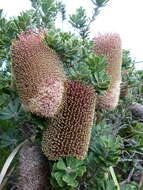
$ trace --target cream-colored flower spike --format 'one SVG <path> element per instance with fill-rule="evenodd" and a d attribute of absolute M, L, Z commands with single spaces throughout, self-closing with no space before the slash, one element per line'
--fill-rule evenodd
<path fill-rule="evenodd" d="M 97 99 L 98 105 L 99 107 L 105 109 L 113 109 L 117 106 L 119 99 L 120 92 L 121 74 L 122 53 L 121 43 L 121 39 L 119 35 L 115 33 L 111 34 L 105 34 L 101 35 L 101 34 L 93 39 L 94 43 L 94 53 L 99 56 L 105 56 L 107 57 L 108 65 L 106 69 L 107 75 L 108 73 L 111 77 L 111 81 L 108 89 L 104 94 L 104 96 L 98 96 L 98 101 Z"/>
<path fill-rule="evenodd" d="M 63 69 L 59 58 L 57 54 L 51 49 L 46 45 L 44 43 L 41 38 L 42 38 L 43 32 L 37 34 L 31 31 L 27 33 L 22 33 L 19 35 L 19 39 L 15 40 L 12 44 L 12 68 L 16 82 L 17 87 L 22 103 L 26 110 L 40 116 L 51 117 L 55 115 L 59 109 L 61 105 L 64 91 L 64 84 L 65 78 Z"/>

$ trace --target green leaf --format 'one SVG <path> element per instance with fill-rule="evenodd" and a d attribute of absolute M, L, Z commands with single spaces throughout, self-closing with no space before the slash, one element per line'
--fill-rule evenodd
<path fill-rule="evenodd" d="M 80 176 L 84 176 L 83 175 L 86 171 L 86 167 L 85 166 L 81 166 L 77 168 L 76 172 L 77 176 L 82 177 Z"/>
<path fill-rule="evenodd" d="M 103 6 L 105 6 L 109 0 L 95 0 L 97 5 L 100 7 Z"/>
<path fill-rule="evenodd" d="M 65 170 L 66 168 L 66 166 L 63 160 L 64 159 L 60 159 L 57 163 L 57 169 L 61 170 Z"/>
<path fill-rule="evenodd" d="M 76 187 L 78 186 L 78 182 L 75 180 L 69 175 L 65 174 L 62 178 L 64 182 L 65 182 L 69 185 L 67 186 Z"/>
<path fill-rule="evenodd" d="M 77 159 L 73 157 L 69 157 L 66 159 L 67 167 L 70 167 L 71 169 L 75 169 L 80 166 L 83 165 L 83 161 L 81 160 L 77 160 Z"/>
<path fill-rule="evenodd" d="M 63 175 L 63 172 L 62 172 L 58 171 L 60 172 L 55 172 L 53 175 L 55 178 L 57 182 L 60 187 L 64 187 L 65 184 L 62 179 Z"/>
<path fill-rule="evenodd" d="M 14 118 L 12 119 L 17 120 L 23 117 L 24 116 L 24 112 L 22 108 L 21 109 L 21 105 L 18 98 L 15 98 L 13 101 L 9 102 L 9 104 L 3 109 L 4 110 L 0 112 L 0 119 L 2 120 L 6 120 L 10 119 Z"/>

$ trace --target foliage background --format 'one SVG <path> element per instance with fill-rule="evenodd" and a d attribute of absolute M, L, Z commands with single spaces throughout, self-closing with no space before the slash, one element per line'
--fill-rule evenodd
<path fill-rule="evenodd" d="M 91 24 L 96 18 L 100 11 L 108 2 L 108 0 L 92 0 L 93 4 L 93 14 L 90 18 L 86 13 L 86 10 L 81 7 L 76 10 L 75 14 L 67 16 L 65 5 L 61 2 L 57 2 L 53 0 L 31 0 L 32 5 L 32 9 L 21 13 L 18 17 L 7 19 L 1 9 L 0 14 L 0 66 L 2 66 L 0 72 L 0 162 L 0 170 L 1 170 L 9 154 L 23 141 L 34 137 L 34 141 L 40 142 L 42 132 L 47 123 L 45 120 L 25 112 L 22 107 L 15 88 L 15 82 L 12 77 L 11 72 L 11 66 L 10 47 L 13 39 L 17 38 L 18 34 L 23 31 L 27 31 L 32 28 L 35 32 L 37 28 L 45 28 L 45 32 L 47 37 L 43 39 L 45 43 L 56 51 L 60 56 L 63 62 L 66 75 L 73 80 L 81 80 L 85 83 L 94 85 L 96 91 L 100 96 L 107 89 L 111 78 L 105 73 L 105 69 L 108 63 L 105 57 L 99 57 L 92 53 L 93 44 L 89 37 Z M 134 61 L 131 59 L 129 50 L 123 50 L 123 63 L 122 67 L 123 73 L 123 82 L 120 90 L 128 89 L 128 93 L 125 97 L 121 97 L 118 107 L 115 111 L 108 111 L 102 110 L 100 123 L 98 125 L 94 124 L 93 128 L 91 141 L 87 158 L 83 161 L 79 161 L 72 157 L 53 162 L 48 161 L 50 166 L 50 189 L 60 190 L 61 189 L 70 190 L 74 189 L 79 190 L 90 190 L 94 189 L 99 190 L 112 190 L 120 188 L 124 190 L 139 190 L 143 189 L 143 170 L 142 166 L 143 162 L 143 119 L 135 117 L 131 112 L 130 107 L 135 101 L 143 105 L 143 71 L 136 72 L 134 65 Z M 16 187 L 17 182 L 13 179 L 17 176 L 18 156 L 16 156 L 10 167 L 14 169 L 13 173 L 9 176 L 6 184 L 3 189 L 7 190 Z M 63 24 L 67 19 L 76 32 L 75 33 L 65 32 L 55 27 L 55 21 L 57 17 L 61 17 Z M 112 176 L 111 167 L 114 167 L 116 177 Z M 116 186 L 116 180 L 117 177 L 120 187 Z M 79 65 L 74 63 L 80 62 Z M 95 118 L 96 121 L 96 113 Z"/>

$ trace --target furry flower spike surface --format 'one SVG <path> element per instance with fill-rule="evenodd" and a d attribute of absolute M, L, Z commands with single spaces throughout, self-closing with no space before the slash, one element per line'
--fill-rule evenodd
<path fill-rule="evenodd" d="M 21 33 L 18 38 L 18 39 L 13 42 L 12 47 L 12 69 L 16 83 L 19 94 L 23 105 L 26 110 L 39 116 L 47 117 L 51 117 L 55 115 L 59 109 L 61 105 L 63 96 L 64 88 L 64 84 L 65 78 L 63 70 L 62 65 L 58 56 L 54 51 L 44 44 L 42 40 L 43 32 L 37 34 L 31 31 L 27 33 Z"/>
<path fill-rule="evenodd" d="M 106 56 L 108 63 L 108 65 L 106 69 L 107 74 L 110 75 L 111 79 L 110 85 L 104 95 L 105 96 L 99 96 L 98 99 L 98 106 L 104 109 L 115 109 L 118 104 L 120 92 L 121 76 L 121 70 L 122 58 L 122 54 L 121 39 L 119 35 L 115 33 L 110 33 L 112 34 L 107 33 L 102 35 L 101 34 L 93 39 L 94 43 L 94 53 L 99 56 Z"/>
<path fill-rule="evenodd" d="M 68 81 L 66 85 L 66 90 L 63 107 L 62 108 L 60 113 L 52 120 L 51 124 L 45 131 L 43 137 L 42 145 L 43 151 L 47 157 L 51 159 L 52 160 L 56 160 L 60 158 L 61 157 L 70 156 L 74 156 L 78 159 L 83 159 L 88 151 L 88 147 L 90 139 L 91 129 L 93 122 L 94 113 L 96 100 L 94 89 L 92 86 L 87 86 L 77 81 Z"/>

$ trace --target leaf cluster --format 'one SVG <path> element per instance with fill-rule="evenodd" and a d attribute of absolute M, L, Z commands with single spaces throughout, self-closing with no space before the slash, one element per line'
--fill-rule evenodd
<path fill-rule="evenodd" d="M 61 1 L 57 2 L 54 0 L 31 0 L 32 6 L 34 9 L 34 20 L 36 24 L 36 27 L 45 27 L 50 28 L 48 27 L 53 27 L 53 26 L 55 23 L 56 18 L 59 12 L 60 13 L 62 14 L 62 20 L 66 19 L 65 18 L 65 6 Z"/>
<path fill-rule="evenodd" d="M 133 86 L 137 86 L 139 83 L 139 76 L 137 72 L 136 71 L 135 66 L 135 62 L 136 61 L 132 60 L 130 53 L 130 51 L 128 50 L 123 50 L 122 63 L 122 77 L 123 85 L 131 87 Z"/>
<path fill-rule="evenodd" d="M 103 123 L 99 124 L 101 125 L 94 126 L 92 132 L 92 136 L 88 155 L 86 160 L 87 170 L 87 176 L 86 183 L 92 190 L 92 188 L 101 189 L 113 189 L 116 187 L 115 186 L 108 174 L 109 172 L 109 167 L 111 166 L 115 166 L 119 160 L 121 152 L 120 149 L 121 143 L 121 139 L 112 135 L 112 127 Z"/>
<path fill-rule="evenodd" d="M 70 190 L 75 189 L 78 185 L 78 180 L 80 176 L 81 178 L 86 171 L 86 167 L 84 165 L 84 161 L 78 160 L 72 157 L 68 157 L 65 159 L 61 159 L 56 163 L 53 166 L 51 174 L 51 182 L 53 186 L 62 188 L 66 189 L 68 188 Z"/>
<path fill-rule="evenodd" d="M 84 44 L 85 39 L 88 39 L 89 37 L 90 31 L 90 27 L 91 23 L 95 20 L 97 15 L 100 13 L 100 9 L 106 5 L 107 5 L 107 4 L 109 0 L 91 0 L 91 1 L 93 4 L 92 16 L 90 17 L 87 16 L 86 11 L 83 7 L 81 7 L 77 9 L 76 10 L 75 14 L 70 15 L 69 20 L 69 22 L 72 26 L 77 32 L 81 38 Z"/>
<path fill-rule="evenodd" d="M 64 65 L 66 75 L 73 80 L 79 80 L 84 82 L 87 84 L 91 84 L 95 87 L 95 91 L 99 94 L 104 94 L 101 92 L 106 91 L 110 82 L 110 77 L 106 73 L 105 69 L 106 69 L 108 63 L 105 57 L 101 56 L 98 56 L 93 53 L 92 52 L 93 45 L 92 41 L 86 40 L 84 44 L 82 42 L 79 38 L 69 32 L 62 32 L 59 30 L 52 30 L 54 29 L 47 31 L 45 36 L 43 40 L 52 48 L 58 53 L 61 58 Z"/>

